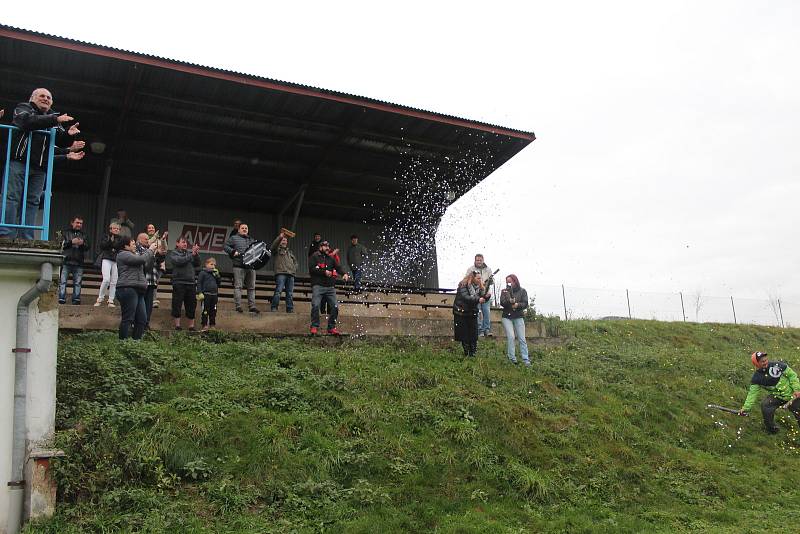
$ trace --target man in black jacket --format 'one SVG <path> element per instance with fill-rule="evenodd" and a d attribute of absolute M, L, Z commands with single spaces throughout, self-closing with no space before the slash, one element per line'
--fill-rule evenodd
<path fill-rule="evenodd" d="M 69 227 L 63 231 L 62 248 L 64 255 L 64 260 L 61 270 L 58 298 L 59 304 L 66 304 L 66 288 L 68 277 L 72 275 L 72 304 L 76 305 L 80 304 L 81 286 L 85 253 L 89 248 L 89 242 L 82 228 L 84 219 L 79 215 L 74 215 Z"/>
<path fill-rule="evenodd" d="M 312 288 L 311 321 L 310 333 L 313 335 L 317 334 L 320 322 L 320 305 L 323 300 L 327 303 L 328 315 L 328 323 L 327 334 L 339 336 L 340 332 L 336 328 L 336 322 L 338 315 L 338 307 L 335 290 L 335 281 L 340 274 L 345 282 L 350 277 L 341 266 L 338 256 L 330 254 L 331 250 L 328 241 L 320 241 L 318 250 L 309 258 L 309 269 Z"/>
<path fill-rule="evenodd" d="M 18 104 L 14 111 L 13 124 L 20 130 L 15 130 L 11 137 L 11 158 L 8 171 L 8 187 L 5 200 L 5 220 L 0 222 L 20 225 L 23 221 L 26 226 L 35 226 L 35 218 L 45 184 L 47 170 L 50 135 L 45 133 L 34 133 L 29 137 L 29 133 L 54 127 L 63 134 L 65 124 L 74 120 L 70 115 L 57 113 L 52 110 L 52 96 L 47 89 L 40 88 L 33 91 L 28 102 Z M 58 159 L 79 160 L 85 155 L 82 150 L 85 145 L 84 141 L 73 141 L 68 148 L 53 147 Z M 35 230 L 28 228 L 11 228 L 0 225 L 0 237 L 13 238 L 15 234 L 22 239 L 33 239 Z M 71 136 L 80 133 L 77 122 L 65 132 Z M 26 198 L 22 198 L 25 191 L 26 163 L 28 163 L 28 184 Z"/>
<path fill-rule="evenodd" d="M 313 239 L 309 246 L 308 253 L 309 258 L 315 253 L 319 250 L 319 247 L 322 241 L 321 233 L 313 233 Z"/>
<path fill-rule="evenodd" d="M 180 319 L 182 305 L 185 310 L 185 314 L 189 321 L 188 330 L 194 330 L 196 305 L 196 269 L 200 268 L 199 245 L 195 243 L 189 250 L 187 239 L 181 235 L 176 242 L 175 249 L 169 252 L 167 259 L 172 268 L 172 285 L 173 289 L 172 300 L 172 316 L 174 320 L 176 330 L 181 330 Z"/>
<path fill-rule="evenodd" d="M 256 307 L 255 292 L 256 273 L 253 269 L 243 264 L 242 259 L 245 252 L 256 240 L 249 235 L 249 227 L 247 223 L 240 221 L 237 234 L 230 236 L 222 249 L 231 257 L 233 264 L 234 290 L 234 301 L 236 312 L 243 312 L 241 305 L 241 294 L 243 286 L 246 284 L 249 310 L 252 313 L 260 313 Z"/>

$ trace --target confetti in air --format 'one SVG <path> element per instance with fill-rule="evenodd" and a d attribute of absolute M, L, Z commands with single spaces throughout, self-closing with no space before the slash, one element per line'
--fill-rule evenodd
<path fill-rule="evenodd" d="M 489 173 L 493 159 L 487 140 L 481 138 L 470 147 L 455 155 L 435 156 L 431 154 L 426 156 L 410 151 L 397 167 L 394 179 L 397 185 L 398 199 L 390 203 L 386 209 L 374 215 L 374 221 L 365 221 L 382 228 L 378 237 L 377 249 L 381 251 L 381 256 L 371 273 L 372 277 L 385 285 L 398 284 L 424 286 L 435 266 L 436 247 L 435 236 L 440 221 L 450 203 L 468 191 Z"/>

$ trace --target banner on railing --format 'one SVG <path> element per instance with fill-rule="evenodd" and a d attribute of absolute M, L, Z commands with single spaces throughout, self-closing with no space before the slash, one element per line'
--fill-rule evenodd
<path fill-rule="evenodd" d="M 195 243 L 199 244 L 201 253 L 218 254 L 225 254 L 223 249 L 225 242 L 233 229 L 232 226 L 211 225 L 203 223 L 188 222 L 180 221 L 168 221 L 169 242 L 172 246 L 179 237 L 185 237 L 191 246 Z"/>

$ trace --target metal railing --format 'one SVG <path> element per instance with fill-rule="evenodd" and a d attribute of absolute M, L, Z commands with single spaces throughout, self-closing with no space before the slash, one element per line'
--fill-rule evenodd
<path fill-rule="evenodd" d="M 0 131 L 4 131 L 5 135 L 1 136 L 6 139 L 6 146 L 3 170 L 2 193 L 2 204 L 0 210 L 0 227 L 41 231 L 40 239 L 47 240 L 49 236 L 50 210 L 52 183 L 52 177 L 56 136 L 56 129 L 52 128 L 48 130 L 36 130 L 27 133 L 27 141 L 24 182 L 22 194 L 19 200 L 20 219 L 18 224 L 8 223 L 7 220 L 15 221 L 17 218 L 16 214 L 10 214 L 7 209 L 12 142 L 13 131 L 22 131 L 17 127 L 6 125 L 0 125 Z M 44 203 L 42 224 L 36 226 L 35 221 L 27 221 L 26 217 L 30 167 L 30 150 L 35 133 L 49 135 L 49 146 L 47 156 L 47 167 L 43 192 Z"/>

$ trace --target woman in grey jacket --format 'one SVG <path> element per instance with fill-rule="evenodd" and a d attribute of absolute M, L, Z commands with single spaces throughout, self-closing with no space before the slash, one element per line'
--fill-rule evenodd
<path fill-rule="evenodd" d="M 147 287 L 147 283 L 144 271 L 144 267 L 147 262 L 152 260 L 157 244 L 153 244 L 141 254 L 137 254 L 136 241 L 129 238 L 117 254 L 116 261 L 118 276 L 116 294 L 121 306 L 121 320 L 119 328 L 119 339 L 125 339 L 129 337 L 131 324 L 134 323 L 132 338 L 136 340 L 141 339 L 147 323 L 147 316 L 145 300 L 145 294 Z"/>
<path fill-rule="evenodd" d="M 528 296 L 526 290 L 522 288 L 516 275 L 512 274 L 506 277 L 506 288 L 501 291 L 500 304 L 503 309 L 502 322 L 507 338 L 507 358 L 516 365 L 517 361 L 515 354 L 515 338 L 519 342 L 521 359 L 526 366 L 530 366 L 528 349 L 525 337 L 525 327 L 524 318 L 525 310 L 528 306 Z"/>

